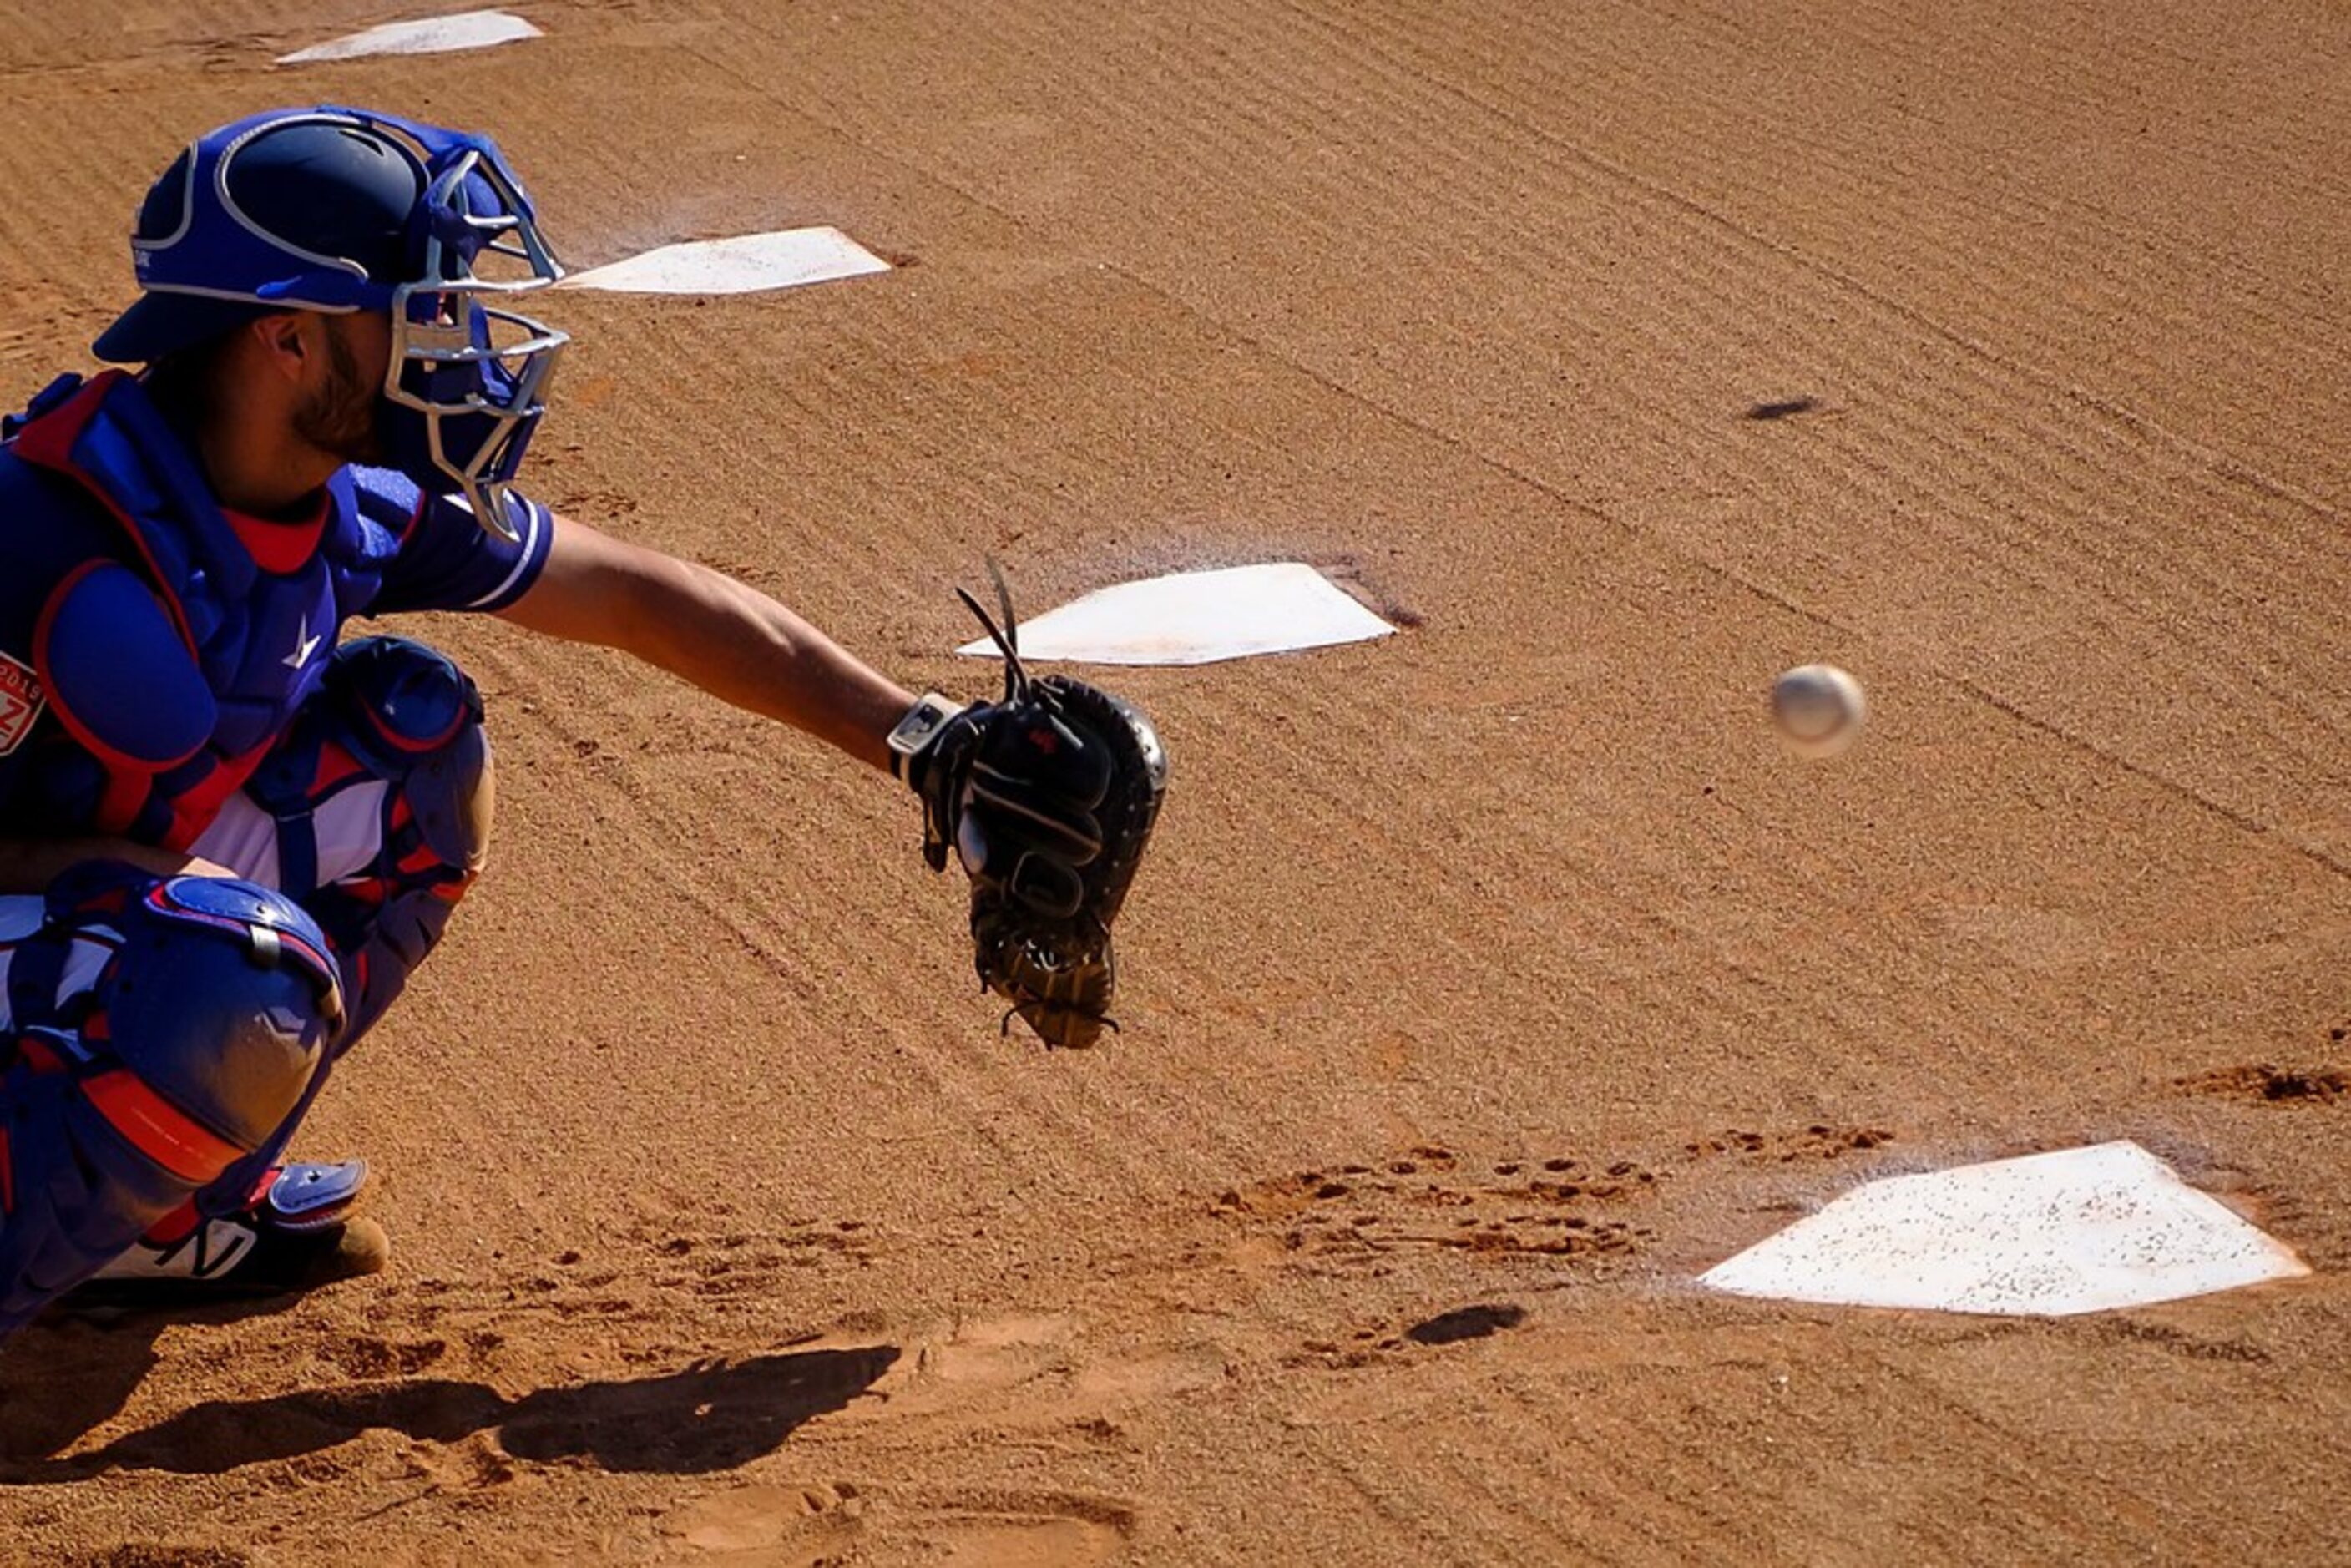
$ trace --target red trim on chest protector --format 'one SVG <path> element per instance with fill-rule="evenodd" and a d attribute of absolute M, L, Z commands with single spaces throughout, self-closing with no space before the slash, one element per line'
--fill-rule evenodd
<path fill-rule="evenodd" d="M 169 848 L 185 850 L 212 824 L 226 800 L 246 782 L 277 742 L 271 738 L 239 757 L 223 757 L 215 752 L 214 770 L 194 784 L 175 793 L 171 800 L 172 815 L 161 840 Z"/>
<path fill-rule="evenodd" d="M 14 439 L 13 448 L 20 458 L 69 478 L 100 504 L 137 549 L 183 643 L 193 655 L 197 645 L 183 609 L 148 543 L 145 533 L 106 489 L 77 465 L 72 451 L 112 386 L 127 373 L 114 369 L 93 378 L 63 404 L 25 426 Z"/>
<path fill-rule="evenodd" d="M 261 570 L 284 577 L 301 570 L 315 555 L 328 519 L 329 501 L 322 492 L 313 515 L 302 522 L 268 521 L 222 506 L 222 515 Z"/>

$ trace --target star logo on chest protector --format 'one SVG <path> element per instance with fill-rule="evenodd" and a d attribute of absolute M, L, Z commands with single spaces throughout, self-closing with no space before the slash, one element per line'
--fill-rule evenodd
<path fill-rule="evenodd" d="M 320 636 L 310 633 L 307 613 L 300 620 L 295 649 L 283 662 L 286 668 L 298 670 L 306 664 L 321 640 Z"/>

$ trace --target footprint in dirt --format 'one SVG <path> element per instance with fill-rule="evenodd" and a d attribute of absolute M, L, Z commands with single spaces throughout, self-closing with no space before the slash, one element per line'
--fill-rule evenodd
<path fill-rule="evenodd" d="M 1320 1366 L 1339 1371 L 1364 1367 L 1395 1356 L 1413 1354 L 1407 1346 L 1435 1347 L 1448 1346 L 1491 1336 L 1520 1326 L 1528 1317 L 1525 1308 L 1511 1302 L 1478 1302 L 1438 1313 L 1399 1329 L 1379 1322 L 1354 1332 L 1347 1343 L 1314 1340 L 1305 1342 L 1299 1352 L 1286 1358 L 1284 1364 L 1298 1367 Z"/>
<path fill-rule="evenodd" d="M 1011 1316 L 962 1322 L 923 1340 L 902 1373 L 912 1379 L 939 1381 L 966 1389 L 1008 1390 L 1049 1373 L 1066 1369 L 1071 1361 L 1069 1347 L 1077 1333 L 1076 1319 L 1059 1315 Z"/>
<path fill-rule="evenodd" d="M 1787 1164 L 1813 1160 L 1833 1160 L 1872 1151 L 1896 1141 L 1895 1133 L 1879 1127 L 1834 1126 L 1816 1123 L 1798 1130 L 1775 1134 L 1734 1129 L 1687 1143 L 1684 1152 L 1695 1158 L 1729 1155 Z"/>
<path fill-rule="evenodd" d="M 864 1506 L 855 1488 L 846 1483 L 762 1484 L 737 1488 L 695 1501 L 674 1511 L 663 1523 L 662 1531 L 692 1552 L 692 1562 L 732 1568 L 817 1568 L 842 1559 L 855 1542 Z"/>
<path fill-rule="evenodd" d="M 921 1547 L 918 1560 L 967 1568 L 1093 1568 L 1114 1562 L 1123 1554 L 1135 1522 L 1132 1511 L 1118 1503 L 1092 1498 L 1043 1494 L 975 1500 L 971 1506 L 946 1508 L 914 1522 L 908 1533 Z"/>
<path fill-rule="evenodd" d="M 967 1521 L 937 1534 L 936 1540 L 946 1548 L 941 1563 L 980 1568 L 1086 1568 L 1113 1562 L 1124 1550 L 1124 1538 L 1117 1531 L 1087 1520 L 1063 1519 L 1009 1519 Z"/>
<path fill-rule="evenodd" d="M 2241 1099 L 2271 1105 L 2297 1106 L 2351 1104 L 2351 1071 L 2333 1067 L 2281 1067 L 2268 1062 L 2222 1068 L 2174 1080 L 2174 1086 L 2184 1093 Z M 2345 1030 L 2338 1029 L 2333 1032 L 2339 1040 Z"/>
<path fill-rule="evenodd" d="M 659 1259 L 649 1277 L 660 1289 L 683 1291 L 702 1298 L 764 1299 L 798 1272 L 868 1265 L 875 1253 L 875 1240 L 867 1221 L 857 1219 L 794 1218 L 778 1225 L 697 1230 L 674 1221 L 632 1227 L 630 1239 Z"/>
<path fill-rule="evenodd" d="M 1634 1161 L 1589 1162 L 1567 1155 L 1479 1162 L 1473 1170 L 1450 1149 L 1421 1145 L 1387 1158 L 1295 1174 L 1225 1190 L 1210 1211 L 1242 1228 L 1244 1240 L 1234 1255 L 1245 1261 L 1268 1259 L 1320 1270 L 1377 1270 L 1398 1250 L 1458 1251 L 1491 1260 L 1605 1260 L 1641 1251 L 1655 1239 L 1652 1231 L 1630 1216 L 1656 1191 L 1657 1175 Z"/>
<path fill-rule="evenodd" d="M 1034 1420 L 1091 1418 L 1220 1383 L 1228 1373 L 1226 1356 L 1212 1344 L 1172 1343 L 1106 1355 L 1081 1345 L 1080 1321 L 1068 1315 L 1010 1315 L 944 1325 L 922 1341 L 883 1391 L 910 1411 L 969 1408 L 977 1397 L 998 1421 L 1021 1411 Z"/>
<path fill-rule="evenodd" d="M 927 1500 L 877 1494 L 870 1499 L 845 1482 L 742 1486 L 683 1506 L 664 1521 L 661 1531 L 682 1549 L 674 1560 L 709 1568 L 820 1568 L 877 1558 L 987 1568 L 1096 1568 L 1123 1555 L 1134 1521 L 1131 1509 L 1105 1500 L 1053 1494 L 1009 1494 Z"/>
<path fill-rule="evenodd" d="M 348 1379 L 365 1380 L 413 1376 L 439 1362 L 447 1351 L 446 1342 L 437 1337 L 411 1342 L 366 1333 L 329 1335 L 313 1344 L 311 1354 L 330 1364 Z"/>

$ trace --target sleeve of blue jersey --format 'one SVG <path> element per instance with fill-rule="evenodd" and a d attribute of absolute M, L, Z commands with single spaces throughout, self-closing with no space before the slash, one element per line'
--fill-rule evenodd
<path fill-rule="evenodd" d="M 517 493 L 508 493 L 509 517 L 519 538 L 512 541 L 482 528 L 462 498 L 427 495 L 404 476 L 390 470 L 357 468 L 351 470 L 361 514 L 390 534 L 395 545 L 368 613 L 381 614 L 417 611 L 495 612 L 511 605 L 528 591 L 545 564 L 553 534 L 553 516 L 547 507 Z"/>

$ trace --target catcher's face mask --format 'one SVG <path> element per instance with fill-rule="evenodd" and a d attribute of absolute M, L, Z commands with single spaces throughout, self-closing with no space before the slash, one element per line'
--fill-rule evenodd
<path fill-rule="evenodd" d="M 428 141 L 427 186 L 416 214 L 421 276 L 395 289 L 391 304 L 393 336 L 386 382 L 385 441 L 392 461 L 424 483 L 427 472 L 455 481 L 482 526 L 515 538 L 506 491 L 544 411 L 546 392 L 567 335 L 507 308 L 503 301 L 558 281 L 562 270 L 538 230 L 528 198 L 490 141 L 416 127 Z"/>
<path fill-rule="evenodd" d="M 387 311 L 392 332 L 379 423 L 387 461 L 434 495 L 462 495 L 483 527 L 514 538 L 507 489 L 545 409 L 546 392 L 567 335 L 507 308 L 513 297 L 549 286 L 562 276 L 522 186 L 490 140 L 367 110 L 324 106 L 258 114 L 213 131 L 190 147 L 149 193 L 131 247 L 144 298 L 97 341 L 100 358 L 150 361 L 266 310 Z"/>

